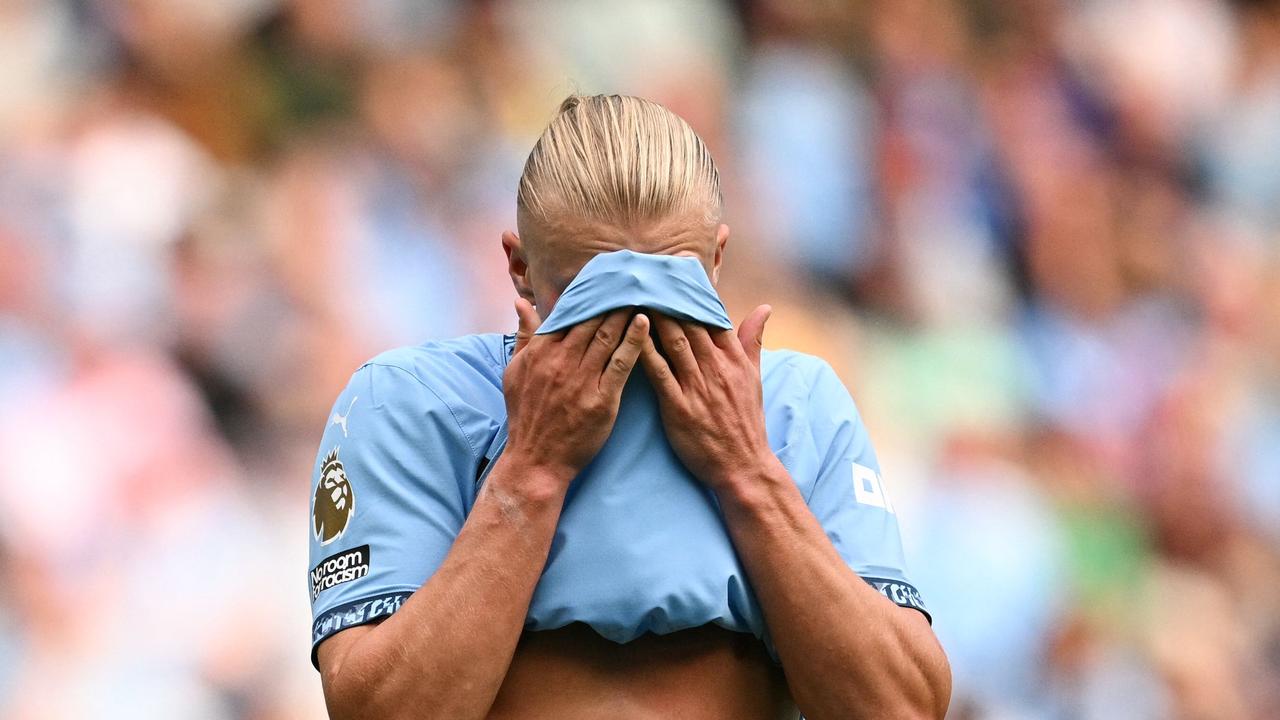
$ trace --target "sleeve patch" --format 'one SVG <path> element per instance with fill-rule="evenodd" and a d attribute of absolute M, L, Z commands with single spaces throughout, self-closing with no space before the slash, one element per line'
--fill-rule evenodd
<path fill-rule="evenodd" d="M 893 506 L 885 489 L 881 475 L 873 469 L 858 463 L 853 463 L 853 482 L 856 501 L 861 504 L 883 509 L 891 514 L 895 513 Z"/>
<path fill-rule="evenodd" d="M 313 645 L 342 630 L 371 622 L 378 619 L 388 617 L 399 610 L 412 593 L 408 591 L 401 591 L 382 594 L 338 606 L 319 616 L 315 621 L 313 627 Z"/>
<path fill-rule="evenodd" d="M 312 520 L 314 537 L 323 547 L 341 538 L 347 529 L 355 509 L 355 494 L 339 456 L 339 449 L 336 445 L 324 458 L 312 503 Z"/>
<path fill-rule="evenodd" d="M 310 571 L 311 591 L 311 598 L 314 603 L 320 593 L 335 586 L 363 578 L 369 574 L 371 558 L 370 546 L 366 544 L 359 547 L 334 554 L 322 560 Z"/>
<path fill-rule="evenodd" d="M 932 624 L 932 617 L 925 605 L 918 590 L 910 584 L 902 581 L 871 577 L 863 577 L 863 579 L 885 597 L 898 606 L 915 609 L 923 614 Z"/>

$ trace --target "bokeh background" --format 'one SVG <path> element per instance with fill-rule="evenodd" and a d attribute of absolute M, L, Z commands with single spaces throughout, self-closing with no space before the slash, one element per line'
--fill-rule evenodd
<path fill-rule="evenodd" d="M 1280 718 L 1280 3 L 1275 0 L 623 0 L 0 0 L 0 718 L 322 718 L 318 676 L 310 666 L 305 547 L 311 463 L 333 399 L 361 361 L 390 346 L 515 326 L 498 235 L 514 225 L 514 193 L 525 154 L 561 99 L 572 91 L 637 93 L 670 105 L 706 138 L 721 166 L 732 238 L 721 289 L 735 318 L 762 301 L 776 306 L 767 343 L 827 357 L 854 391 L 878 449 L 902 521 L 911 565 L 955 670 L 954 718 Z"/>

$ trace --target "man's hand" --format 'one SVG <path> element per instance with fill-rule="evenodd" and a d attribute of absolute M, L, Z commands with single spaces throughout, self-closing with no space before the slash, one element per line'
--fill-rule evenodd
<path fill-rule="evenodd" d="M 923 615 L 890 602 L 850 569 L 801 495 L 795 482 L 769 448 L 764 418 L 760 366 L 761 336 L 771 308 L 761 305 L 742 323 L 735 334 L 654 315 L 663 354 L 648 337 L 640 358 L 657 392 L 667 438 L 686 467 L 716 493 L 727 529 L 763 609 L 794 698 L 807 718 L 942 718 L 946 714 L 950 693 L 950 674 L 946 658 Z"/>
<path fill-rule="evenodd" d="M 768 305 L 761 305 L 742 322 L 737 331 L 710 329 L 698 323 L 678 321 L 661 315 L 654 316 L 663 352 L 659 352 L 651 337 L 645 336 L 641 360 L 658 396 L 660 409 L 668 440 L 687 469 L 718 493 L 738 476 L 776 461 L 768 443 L 763 410 L 760 359 L 764 327 L 772 311 Z"/>
<path fill-rule="evenodd" d="M 521 298 L 515 302 L 519 321 L 515 354 L 504 375 L 504 391 L 508 414 L 509 439 L 505 454 L 518 459 L 518 466 L 528 471 L 546 471 L 565 485 L 592 460 L 611 433 L 617 414 L 621 393 L 648 336 L 648 317 L 623 308 L 588 320 L 564 331 L 543 335 L 534 334 L 541 323 L 533 306 Z"/>

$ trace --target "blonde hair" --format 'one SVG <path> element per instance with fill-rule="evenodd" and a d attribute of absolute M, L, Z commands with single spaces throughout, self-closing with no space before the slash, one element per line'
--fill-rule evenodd
<path fill-rule="evenodd" d="M 718 171 L 704 142 L 683 119 L 661 105 L 636 97 L 615 95 L 571 96 L 563 101 L 557 114 L 536 142 L 523 169 L 517 196 L 517 209 L 545 227 L 555 227 L 581 219 L 630 228 L 647 221 L 661 220 L 697 212 L 709 226 L 719 222 L 722 204 Z"/>

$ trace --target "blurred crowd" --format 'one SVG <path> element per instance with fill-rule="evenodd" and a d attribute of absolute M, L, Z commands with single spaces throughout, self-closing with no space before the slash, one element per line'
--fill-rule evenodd
<path fill-rule="evenodd" d="M 637 94 L 669 105 L 705 137 L 721 168 L 732 235 L 720 289 L 736 318 L 761 301 L 776 306 L 766 343 L 827 357 L 850 386 L 873 436 L 902 520 L 910 564 L 955 671 L 954 719 L 1280 718 L 1280 0 L 0 0 L 0 718 L 315 718 L 324 714 L 317 675 L 310 666 L 305 540 L 312 461 L 333 399 L 362 360 L 394 345 L 515 326 L 499 233 L 514 226 L 515 189 L 526 152 L 569 92 Z"/>

